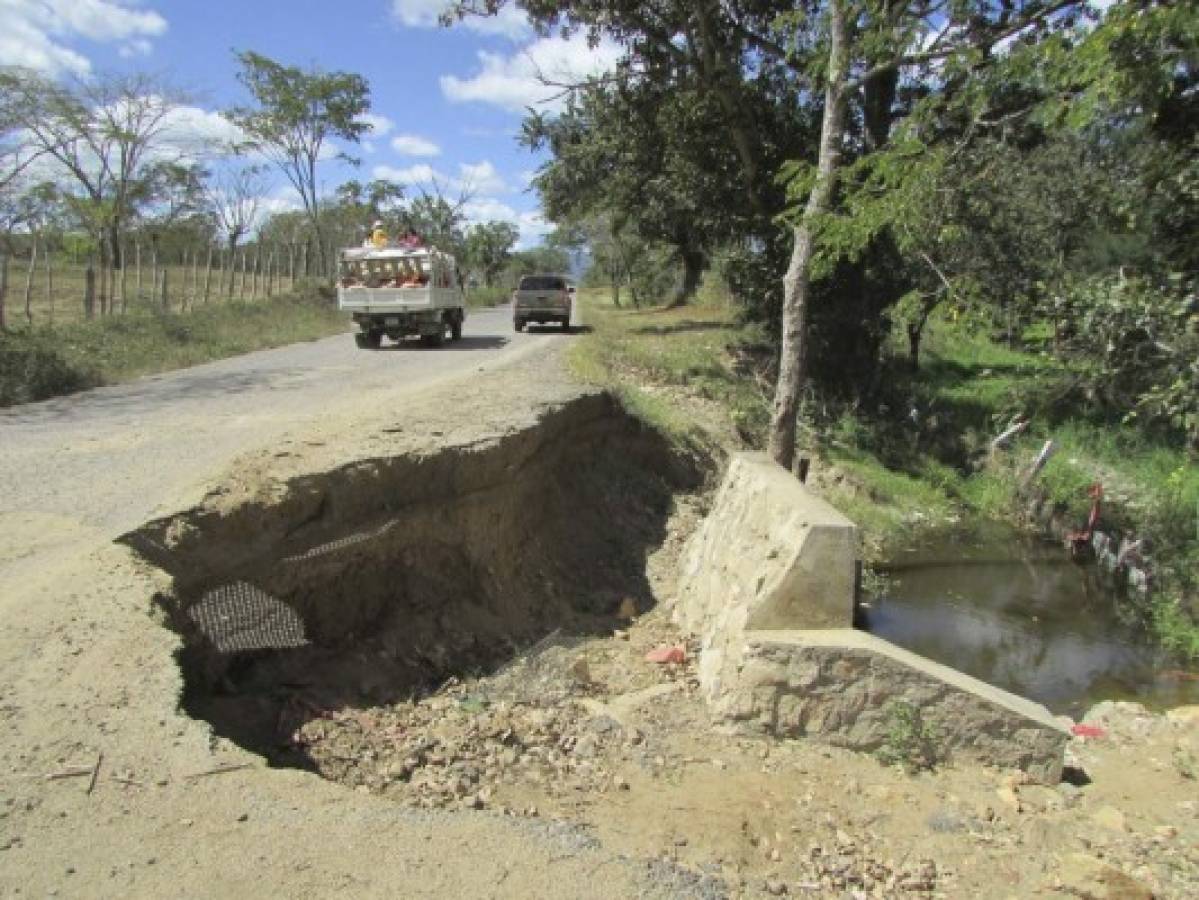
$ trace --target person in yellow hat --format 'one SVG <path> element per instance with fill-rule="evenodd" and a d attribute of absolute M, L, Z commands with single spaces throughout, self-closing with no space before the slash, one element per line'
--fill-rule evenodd
<path fill-rule="evenodd" d="M 371 244 L 376 248 L 382 248 L 387 246 L 388 242 L 388 237 L 381 220 L 376 220 L 372 228 L 371 237 Z"/>

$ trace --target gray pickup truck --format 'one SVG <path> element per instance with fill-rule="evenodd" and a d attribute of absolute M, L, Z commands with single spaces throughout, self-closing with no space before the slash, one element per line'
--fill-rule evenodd
<path fill-rule="evenodd" d="M 575 289 L 565 276 L 558 275 L 529 275 L 521 278 L 516 291 L 512 294 L 514 325 L 516 331 L 522 331 L 527 323 L 559 322 L 565 330 L 569 330 Z"/>

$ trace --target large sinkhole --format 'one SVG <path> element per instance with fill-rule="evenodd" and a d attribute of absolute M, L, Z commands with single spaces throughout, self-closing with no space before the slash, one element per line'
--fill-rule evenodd
<path fill-rule="evenodd" d="M 121 539 L 172 576 L 172 591 L 155 599 L 180 637 L 185 709 L 225 737 L 281 766 L 313 766 L 293 736 L 307 721 L 327 710 L 366 710 L 409 700 L 455 676 L 484 675 L 548 636 L 611 634 L 619 609 L 645 611 L 655 600 L 646 576 L 646 556 L 662 543 L 676 493 L 697 487 L 702 467 L 677 455 L 660 435 L 628 415 L 608 395 L 589 395 L 548 412 L 532 427 L 482 442 L 411 455 L 357 461 L 331 471 L 305 475 L 234 505 L 208 502 L 195 509 L 150 523 Z"/>

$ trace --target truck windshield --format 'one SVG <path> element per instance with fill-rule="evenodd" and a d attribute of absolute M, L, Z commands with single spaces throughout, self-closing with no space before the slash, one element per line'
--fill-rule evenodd
<path fill-rule="evenodd" d="M 520 281 L 518 290 L 524 291 L 537 290 L 565 290 L 566 286 L 563 278 L 551 276 L 526 276 Z"/>

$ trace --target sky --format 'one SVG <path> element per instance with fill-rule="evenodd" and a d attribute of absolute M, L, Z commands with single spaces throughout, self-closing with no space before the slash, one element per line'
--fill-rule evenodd
<path fill-rule="evenodd" d="M 57 78 L 90 77 L 106 71 L 148 71 L 162 76 L 190 97 L 177 126 L 201 135 L 222 136 L 229 130 L 216 111 L 249 100 L 236 77 L 235 50 L 253 50 L 286 64 L 363 74 L 371 88 L 373 131 L 354 152 L 362 161 L 356 169 L 334 160 L 323 163 L 322 186 L 330 191 L 346 179 L 388 178 L 404 185 L 410 197 L 434 177 L 453 194 L 466 187 L 474 196 L 467 212 L 473 220 L 504 219 L 519 226 L 522 247 L 534 245 L 548 229 L 528 181 L 542 159 L 517 145 L 516 136 L 525 107 L 556 108 L 560 91 L 538 81 L 539 72 L 559 82 L 610 69 L 620 52 L 613 44 L 590 49 L 583 38 L 537 38 L 520 12 L 510 7 L 494 18 L 475 18 L 446 29 L 437 25 L 437 16 L 448 0 L 61 0 L 0 0 L 0 65 L 25 65 Z M 280 178 L 272 190 L 271 206 L 282 210 L 297 200 Z"/>

